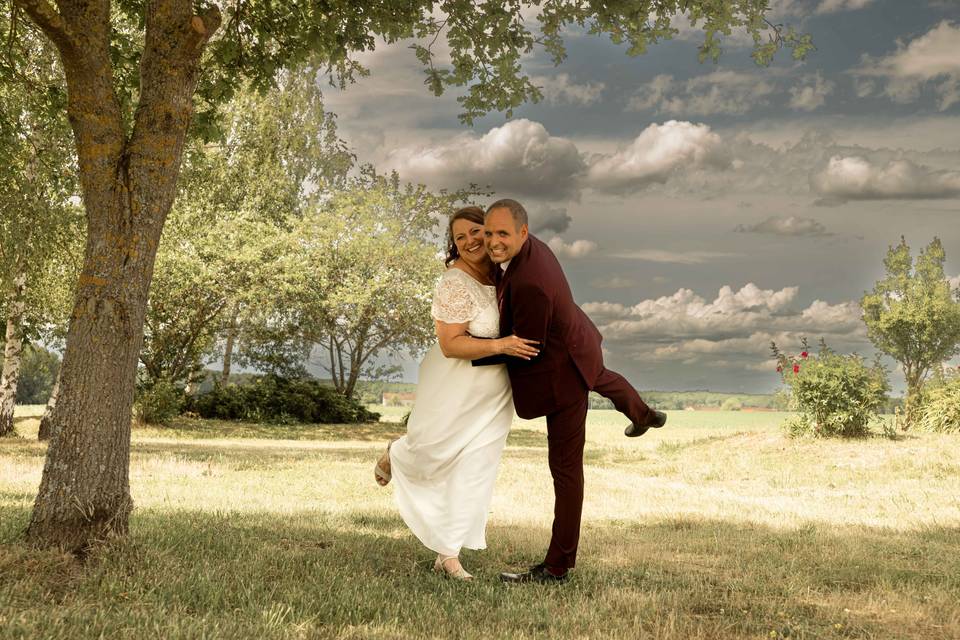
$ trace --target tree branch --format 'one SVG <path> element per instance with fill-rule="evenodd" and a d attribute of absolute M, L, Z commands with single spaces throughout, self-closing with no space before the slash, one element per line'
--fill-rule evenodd
<path fill-rule="evenodd" d="M 20 7 L 28 14 L 31 19 L 47 36 L 58 48 L 65 58 L 75 58 L 80 52 L 81 48 L 76 37 L 70 29 L 64 19 L 54 6 L 46 0 L 13 0 L 14 4 Z"/>

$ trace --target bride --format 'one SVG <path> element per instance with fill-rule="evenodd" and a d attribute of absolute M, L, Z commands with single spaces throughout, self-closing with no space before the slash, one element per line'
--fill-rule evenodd
<path fill-rule="evenodd" d="M 409 417 L 406 435 L 391 443 L 374 468 L 376 479 L 383 487 L 393 479 L 398 510 L 409 528 L 426 547 L 438 553 L 433 570 L 464 580 L 472 579 L 458 560 L 461 548 L 485 549 L 485 527 L 497 469 L 514 414 L 511 389 L 505 365 L 472 367 L 470 360 L 499 354 L 528 359 L 539 353 L 534 342 L 514 336 L 500 338 L 498 303 L 493 279 L 494 267 L 484 248 L 483 209 L 468 206 L 455 212 L 449 221 L 447 267 L 435 290 L 432 307 L 438 341 L 421 361 L 415 403 Z"/>

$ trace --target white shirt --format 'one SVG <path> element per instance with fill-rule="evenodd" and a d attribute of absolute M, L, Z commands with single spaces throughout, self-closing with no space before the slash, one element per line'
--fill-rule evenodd
<path fill-rule="evenodd" d="M 508 260 L 500 264 L 500 268 L 505 272 L 508 268 L 511 261 L 512 260 Z"/>

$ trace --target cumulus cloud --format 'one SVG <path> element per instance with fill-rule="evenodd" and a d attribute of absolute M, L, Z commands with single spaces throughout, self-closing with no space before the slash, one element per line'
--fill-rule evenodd
<path fill-rule="evenodd" d="M 583 305 L 583 309 L 597 322 L 611 352 L 641 360 L 672 361 L 690 364 L 709 356 L 723 357 L 726 362 L 737 362 L 744 367 L 768 354 L 771 340 L 785 346 L 798 344 L 802 336 L 813 338 L 825 337 L 831 345 L 841 348 L 864 346 L 866 339 L 859 306 L 855 302 L 828 303 L 818 299 L 802 309 L 794 308 L 799 288 L 761 289 L 751 282 L 737 290 L 724 285 L 713 300 L 707 300 L 688 289 L 680 289 L 672 295 L 642 301 L 632 306 L 607 302 L 594 302 Z M 710 363 L 717 366 L 717 359 L 711 358 Z"/>
<path fill-rule="evenodd" d="M 726 70 L 720 70 L 679 82 L 672 75 L 661 74 L 639 89 L 630 99 L 626 107 L 628 111 L 644 111 L 652 109 L 657 113 L 676 116 L 708 116 L 722 114 L 743 114 L 758 106 L 767 104 L 769 97 L 776 93 L 776 88 L 769 80 L 769 74 L 765 77 L 760 75 Z"/>
<path fill-rule="evenodd" d="M 480 138 L 468 132 L 436 146 L 397 149 L 388 156 L 388 166 L 399 169 L 405 179 L 423 182 L 434 186 L 454 188 L 470 183 L 489 185 L 501 193 L 534 196 L 547 200 L 566 199 L 578 195 L 578 177 L 586 168 L 581 154 L 573 142 L 564 138 L 551 135 L 542 124 L 524 119 L 516 119 L 494 128 Z"/>
<path fill-rule="evenodd" d="M 839 201 L 854 200 L 951 198 L 960 196 L 960 171 L 934 170 L 905 159 L 895 159 L 881 165 L 862 156 L 836 156 L 831 157 L 826 166 L 811 176 L 810 182 L 813 190 L 822 195 Z"/>
<path fill-rule="evenodd" d="M 601 82 L 594 83 L 590 82 L 579 84 L 572 81 L 567 73 L 562 73 L 552 76 L 532 76 L 531 80 L 535 86 L 540 87 L 546 102 L 554 104 L 561 104 L 566 103 L 584 106 L 592 104 L 599 100 L 605 88 L 605 84 Z"/>
<path fill-rule="evenodd" d="M 651 124 L 627 146 L 611 154 L 598 154 L 591 157 L 586 179 L 589 186 L 602 191 L 628 193 L 642 189 L 654 183 L 665 183 L 671 174 L 681 170 L 703 167 L 725 168 L 731 165 L 732 161 L 724 150 L 720 136 L 712 131 L 707 125 L 671 120 L 661 125 Z"/>
<path fill-rule="evenodd" d="M 568 229 L 572 218 L 567 213 L 567 208 L 556 208 L 542 207 L 535 210 L 529 211 L 529 228 L 532 233 L 538 234 L 546 232 L 551 232 L 557 234 L 562 234 Z"/>
<path fill-rule="evenodd" d="M 788 105 L 793 109 L 805 111 L 814 111 L 825 103 L 826 96 L 833 92 L 836 83 L 824 79 L 819 71 L 815 74 L 806 76 L 799 85 L 790 88 L 791 98 Z"/>
<path fill-rule="evenodd" d="M 814 219 L 794 216 L 784 217 L 773 216 L 753 225 L 739 225 L 735 228 L 735 232 L 746 233 L 755 233 L 788 236 L 826 236 L 830 235 L 823 224 Z"/>
<path fill-rule="evenodd" d="M 907 103 L 917 101 L 924 85 L 929 85 L 935 93 L 939 110 L 944 111 L 960 101 L 960 25 L 944 20 L 925 34 L 907 43 L 898 41 L 896 53 L 876 59 L 865 55 L 860 66 L 854 73 L 860 77 L 877 78 L 885 82 L 883 93 L 896 102 Z"/>
<path fill-rule="evenodd" d="M 555 236 L 547 242 L 549 246 L 558 256 L 576 259 L 587 255 L 591 253 L 597 248 L 597 244 L 592 241 L 580 239 L 576 240 L 571 243 L 567 243 L 559 237 Z"/>
<path fill-rule="evenodd" d="M 666 183 L 671 176 L 684 172 L 705 169 L 726 169 L 734 164 L 725 151 L 720 137 L 706 125 L 672 120 L 661 124 L 651 124 L 626 146 L 613 153 L 584 154 L 568 139 L 551 135 L 541 123 L 518 118 L 481 136 L 466 133 L 432 146 L 401 147 L 388 155 L 386 166 L 398 170 L 403 178 L 442 188 L 458 188 L 470 183 L 491 186 L 498 194 L 536 197 L 544 201 L 577 199 L 583 187 L 613 193 L 631 193 L 653 185 Z M 545 227 L 561 233 L 565 223 L 564 214 L 557 214 L 544 221 Z"/>

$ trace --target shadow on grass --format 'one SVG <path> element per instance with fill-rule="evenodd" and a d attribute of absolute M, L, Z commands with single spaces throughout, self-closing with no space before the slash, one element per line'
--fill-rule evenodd
<path fill-rule="evenodd" d="M 524 447 L 534 447 L 547 448 L 547 438 L 545 433 L 540 431 L 515 427 L 509 432 L 507 443 L 508 446 Z"/>
<path fill-rule="evenodd" d="M 168 456 L 193 462 L 203 462 L 227 464 L 236 470 L 282 469 L 287 465 L 304 462 L 331 462 L 368 463 L 372 466 L 378 455 L 373 447 L 330 446 L 321 448 L 307 444 L 303 446 L 289 445 L 281 447 L 265 447 L 257 442 L 229 441 L 213 444 L 209 442 L 190 444 L 188 439 L 166 442 L 133 442 L 131 446 L 131 456 L 138 457 Z"/>
<path fill-rule="evenodd" d="M 735 439 L 740 439 L 745 436 L 749 435 L 747 432 L 739 431 L 733 433 L 695 438 L 690 440 L 672 441 L 661 441 L 657 446 L 657 452 L 664 454 L 675 454 L 687 450 L 700 448 L 704 446 Z"/>
<path fill-rule="evenodd" d="M 164 437 L 189 439 L 246 438 L 295 440 L 329 440 L 384 441 L 404 435 L 406 429 L 398 423 L 383 422 L 354 424 L 275 424 L 195 419 L 181 417 L 174 420 L 171 427 L 134 425 L 133 436 Z"/>
<path fill-rule="evenodd" d="M 437 638 L 437 623 L 442 620 L 444 637 L 478 638 L 523 636 L 633 638 L 822 638 L 845 637 L 947 638 L 960 636 L 960 531 L 948 527 L 901 533 L 869 528 L 838 529 L 813 525 L 787 530 L 709 520 L 682 519 L 653 522 L 589 522 L 584 526 L 579 565 L 570 584 L 560 588 L 535 585 L 506 586 L 495 580 L 498 571 L 539 561 L 548 537 L 546 528 L 491 526 L 488 531 L 489 551 L 464 553 L 464 563 L 478 578 L 473 584 L 459 583 L 430 574 L 433 556 L 408 533 L 394 513 L 348 513 L 340 517 L 313 510 L 289 514 L 143 510 L 133 513 L 130 538 L 99 549 L 83 569 L 56 553 L 33 550 L 15 540 L 28 516 L 26 508 L 0 507 L 0 602 L 8 610 L 7 637 L 97 637 L 114 635 L 164 637 L 314 637 Z"/>

